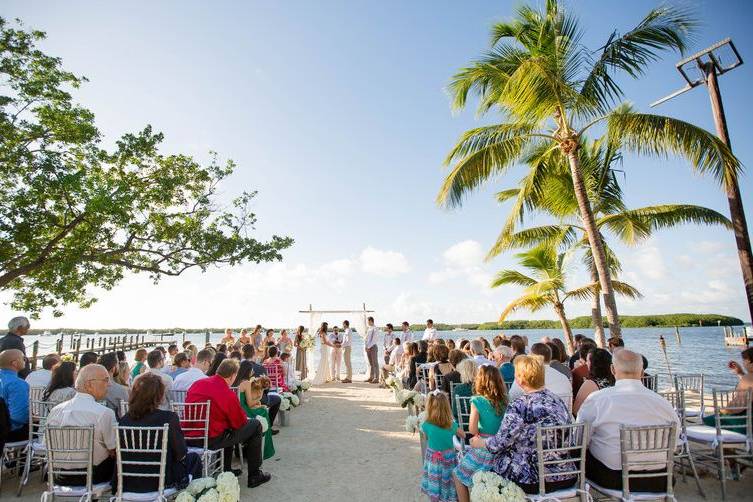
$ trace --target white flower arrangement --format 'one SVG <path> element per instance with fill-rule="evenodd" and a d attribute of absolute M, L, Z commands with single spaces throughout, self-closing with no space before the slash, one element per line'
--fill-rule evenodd
<path fill-rule="evenodd" d="M 402 390 L 402 380 L 398 379 L 393 376 L 388 376 L 385 380 L 385 385 L 386 383 L 387 387 L 391 388 L 395 391 L 400 390 Z"/>
<path fill-rule="evenodd" d="M 290 392 L 284 392 L 281 394 L 281 398 L 284 399 L 288 400 L 290 406 L 292 407 L 296 407 L 300 405 L 300 400 L 298 396 Z"/>
<path fill-rule="evenodd" d="M 422 409 L 425 407 L 426 400 L 426 396 L 422 393 L 418 393 L 413 399 L 413 403 L 417 408 Z"/>
<path fill-rule="evenodd" d="M 219 496 L 219 502 L 238 502 L 240 499 L 240 488 L 237 477 L 230 472 L 224 472 L 217 477 L 217 489 Z"/>
<path fill-rule="evenodd" d="M 410 415 L 406 417 L 405 424 L 405 428 L 406 432 L 409 432 L 414 434 L 419 431 L 421 424 L 425 423 L 426 415 L 425 411 L 417 415 Z"/>
<path fill-rule="evenodd" d="M 193 495 L 186 490 L 185 490 L 181 492 L 180 492 L 176 498 L 176 502 L 195 502 Z"/>
<path fill-rule="evenodd" d="M 315 348 L 316 340 L 312 335 L 308 334 L 307 334 L 302 337 L 300 344 L 299 342 L 299 347 L 306 350 Z"/>
<path fill-rule="evenodd" d="M 263 416 L 258 415 L 254 417 L 257 421 L 259 421 L 261 425 L 262 433 L 265 433 L 268 429 L 269 425 L 267 419 Z"/>
<path fill-rule="evenodd" d="M 214 478 L 210 477 L 206 477 L 202 478 L 199 478 L 192 480 L 186 489 L 187 492 L 195 497 L 199 495 L 209 488 L 216 486 L 216 482 Z"/>
<path fill-rule="evenodd" d="M 218 491 L 214 488 L 210 488 L 210 489 L 204 492 L 201 496 L 196 499 L 196 502 L 219 502 L 219 495 Z"/>
<path fill-rule="evenodd" d="M 301 387 L 304 392 L 309 390 L 311 386 L 311 382 L 307 380 L 305 380 L 300 383 Z"/>
<path fill-rule="evenodd" d="M 417 401 L 423 397 L 420 393 L 410 390 L 403 390 L 399 391 L 396 391 L 395 395 L 396 397 L 396 401 L 404 408 L 411 404 L 418 406 Z"/>
<path fill-rule="evenodd" d="M 240 497 L 240 490 L 238 486 L 237 491 L 237 496 L 233 497 L 234 492 L 225 488 L 224 493 L 231 493 L 222 500 L 221 499 L 222 489 L 218 486 L 219 480 L 217 481 L 211 477 L 193 479 L 186 489 L 179 493 L 175 502 L 238 502 Z M 236 477 L 230 473 L 225 473 L 230 475 L 234 478 Z M 228 484 L 227 479 L 223 483 Z M 237 488 L 237 478 L 235 482 Z"/>
<path fill-rule="evenodd" d="M 281 399 L 280 408 L 278 408 L 282 411 L 287 411 L 291 409 L 291 401 L 283 395 L 280 395 Z"/>
<path fill-rule="evenodd" d="M 472 476 L 473 485 L 470 494 L 471 502 L 526 502 L 526 496 L 522 489 L 513 482 L 502 478 L 493 472 L 485 471 L 478 471 Z"/>

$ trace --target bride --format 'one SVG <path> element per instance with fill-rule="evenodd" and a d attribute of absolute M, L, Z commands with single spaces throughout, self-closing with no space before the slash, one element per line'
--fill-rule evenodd
<path fill-rule="evenodd" d="M 327 340 L 328 322 L 323 322 L 317 334 L 320 339 L 320 358 L 315 377 L 313 380 L 313 385 L 320 385 L 332 381 L 330 362 L 330 351 L 331 343 Z"/>

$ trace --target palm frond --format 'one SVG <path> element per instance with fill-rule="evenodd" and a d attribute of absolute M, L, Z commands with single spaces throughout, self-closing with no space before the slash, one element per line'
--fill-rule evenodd
<path fill-rule="evenodd" d="M 534 295 L 524 295 L 514 300 L 508 304 L 500 315 L 499 321 L 501 322 L 505 320 L 508 315 L 519 309 L 525 309 L 531 312 L 535 312 L 543 308 L 552 303 L 552 299 L 548 296 Z"/>
<path fill-rule="evenodd" d="M 565 299 L 573 298 L 581 301 L 590 299 L 599 292 L 598 282 L 594 282 L 578 288 L 568 291 L 565 295 Z"/>
<path fill-rule="evenodd" d="M 576 234 L 573 225 L 565 224 L 559 225 L 548 225 L 528 228 L 512 234 L 507 234 L 501 233 L 494 245 L 488 253 L 486 259 L 489 260 L 494 257 L 507 250 L 511 249 L 536 246 L 541 245 L 549 246 L 559 249 L 570 247 L 576 240 Z"/>
<path fill-rule="evenodd" d="M 494 288 L 506 285 L 516 285 L 525 287 L 529 287 L 537 283 L 536 279 L 530 277 L 520 272 L 513 270 L 502 270 L 496 274 L 491 283 L 491 287 Z"/>
<path fill-rule="evenodd" d="M 683 224 L 714 225 L 720 225 L 731 230 L 732 226 L 731 221 L 724 215 L 712 209 L 696 205 L 686 204 L 663 204 L 633 209 L 624 212 L 636 218 L 642 219 L 645 223 L 652 231 L 658 229 L 671 227 Z"/>
<path fill-rule="evenodd" d="M 521 190 L 520 188 L 512 188 L 514 189 L 509 189 L 497 192 L 496 196 L 497 202 L 502 203 L 514 198 L 520 194 Z"/>
<path fill-rule="evenodd" d="M 626 297 L 634 299 L 638 299 L 644 297 L 637 289 L 630 285 L 626 283 L 620 281 L 612 280 L 612 286 L 615 292 L 620 295 Z"/>

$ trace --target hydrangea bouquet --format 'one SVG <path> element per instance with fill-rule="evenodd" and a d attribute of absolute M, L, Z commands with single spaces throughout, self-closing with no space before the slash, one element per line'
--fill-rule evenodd
<path fill-rule="evenodd" d="M 300 383 L 302 391 L 304 391 L 304 392 L 309 390 L 311 386 L 311 382 L 307 380 L 305 380 Z"/>
<path fill-rule="evenodd" d="M 522 489 L 513 482 L 502 478 L 493 472 L 479 471 L 473 475 L 473 485 L 470 494 L 471 502 L 526 502 L 526 496 Z"/>
<path fill-rule="evenodd" d="M 283 400 L 287 400 L 289 401 L 289 405 L 288 409 L 291 407 L 296 407 L 300 405 L 300 399 L 297 395 L 290 392 L 284 392 L 280 394 L 280 395 Z"/>
<path fill-rule="evenodd" d="M 407 415 L 405 422 L 405 431 L 415 434 L 420 428 L 421 424 L 425 421 L 426 417 L 426 412 L 422 412 L 418 415 Z"/>
<path fill-rule="evenodd" d="M 315 339 L 312 335 L 308 334 L 307 334 L 302 337 L 300 344 L 299 342 L 299 347 L 306 350 L 314 348 L 316 343 Z"/>

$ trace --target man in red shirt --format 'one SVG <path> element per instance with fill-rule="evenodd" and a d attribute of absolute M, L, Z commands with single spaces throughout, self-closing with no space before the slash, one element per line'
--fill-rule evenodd
<path fill-rule="evenodd" d="M 198 380 L 187 390 L 186 403 L 210 402 L 208 447 L 213 450 L 224 449 L 224 469 L 240 476 L 242 470 L 232 470 L 233 447 L 240 444 L 248 465 L 248 487 L 256 487 L 270 480 L 272 476 L 261 471 L 262 457 L 261 447 L 262 437 L 261 424 L 256 420 L 249 420 L 241 406 L 238 397 L 230 386 L 235 379 L 239 370 L 239 363 L 234 359 L 226 359 L 221 363 L 214 376 Z M 190 443 L 190 436 L 196 436 L 198 431 L 186 431 Z"/>

